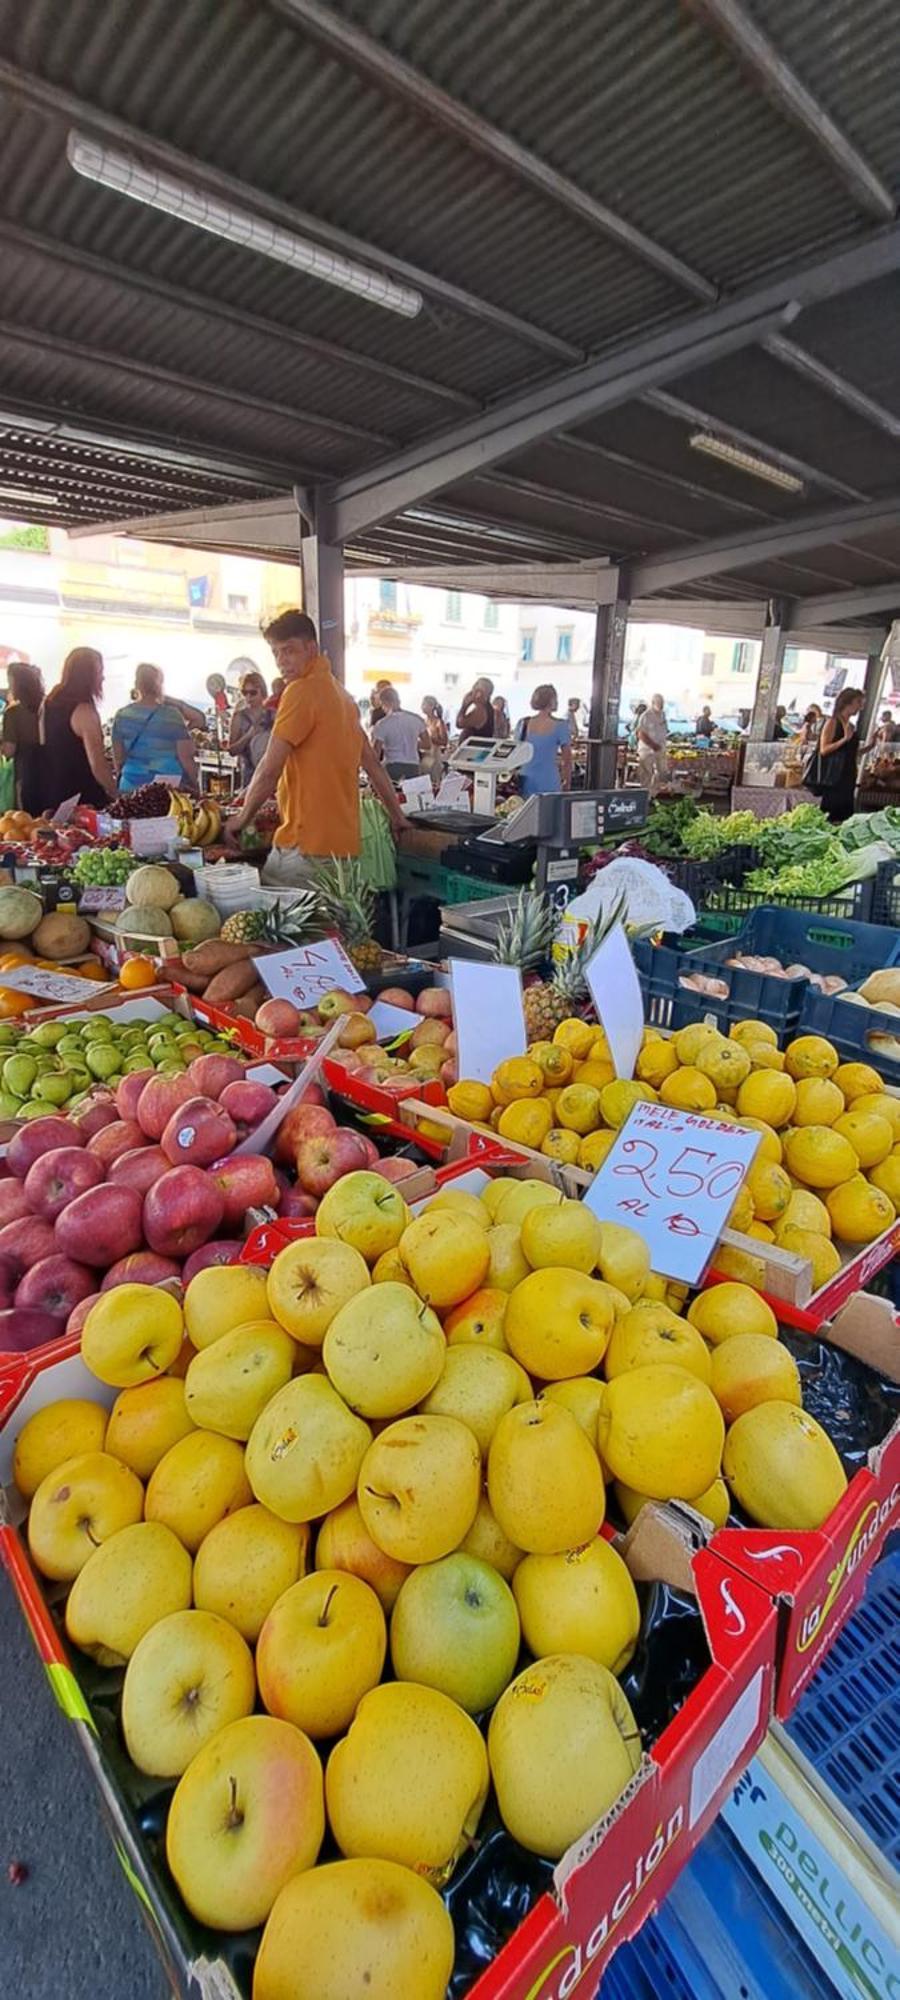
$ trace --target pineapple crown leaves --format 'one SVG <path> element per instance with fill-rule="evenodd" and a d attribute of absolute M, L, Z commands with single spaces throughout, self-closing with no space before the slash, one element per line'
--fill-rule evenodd
<path fill-rule="evenodd" d="M 494 956 L 497 963 L 519 965 L 523 971 L 531 969 L 549 957 L 558 920 L 557 913 L 549 898 L 541 892 L 526 888 L 520 891 L 507 921 L 498 927 Z"/>

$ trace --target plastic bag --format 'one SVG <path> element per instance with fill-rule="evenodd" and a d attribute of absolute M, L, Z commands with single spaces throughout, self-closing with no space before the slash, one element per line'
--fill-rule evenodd
<path fill-rule="evenodd" d="M 565 945 L 567 928 L 573 924 L 579 926 L 579 931 L 601 913 L 609 914 L 624 891 L 626 899 L 625 922 L 627 926 L 646 927 L 680 933 L 691 927 L 696 920 L 696 911 L 689 897 L 673 885 L 661 869 L 650 863 L 633 858 L 623 857 L 612 862 L 597 875 L 584 893 L 570 902 L 564 914 L 560 942 Z"/>
<path fill-rule="evenodd" d="M 16 787 L 15 764 L 14 760 L 10 758 L 0 758 L 0 813 L 4 813 L 14 810 L 16 806 Z"/>

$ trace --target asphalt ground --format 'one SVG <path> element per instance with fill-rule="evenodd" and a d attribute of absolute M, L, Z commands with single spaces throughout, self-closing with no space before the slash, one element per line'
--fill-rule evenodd
<path fill-rule="evenodd" d="M 74 1730 L 57 1707 L 6 1574 L 0 1568 L 0 1994 L 25 2000 L 167 2000 L 170 1991 L 133 1896 L 117 1861 L 92 1780 L 80 1752 Z M 9 1879 L 18 1864 L 27 1872 L 19 1882 Z"/>

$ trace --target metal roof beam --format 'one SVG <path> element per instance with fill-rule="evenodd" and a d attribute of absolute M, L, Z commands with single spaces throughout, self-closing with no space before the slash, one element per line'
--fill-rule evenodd
<path fill-rule="evenodd" d="M 760 521 L 774 518 L 768 510 L 749 501 L 721 493 L 712 487 L 594 441 L 569 432 L 559 432 L 553 439 L 553 446 L 599 458 L 652 484 L 705 501 L 712 501 L 718 508 L 751 516 Z"/>
<path fill-rule="evenodd" d="M 629 252 L 698 299 L 711 303 L 717 296 L 717 286 L 612 209 L 595 198 L 538 155 L 461 102 L 321 0 L 271 0 L 276 11 L 385 90 L 409 104 L 426 119 L 452 133 L 456 138 Z"/>
<path fill-rule="evenodd" d="M 28 72 L 5 60 L 0 60 L 0 87 L 39 110 L 139 153 L 141 157 L 213 194 L 295 230 L 302 229 L 318 241 L 419 288 L 450 309 L 492 325 L 510 337 L 562 360 L 580 361 L 581 350 L 550 331 L 359 238 L 329 222 L 245 182 L 238 177 L 178 149 L 85 100 L 73 92 Z"/>
<path fill-rule="evenodd" d="M 131 459 L 139 471 L 145 462 L 187 469 L 195 476 L 207 475 L 236 484 L 274 487 L 286 482 L 289 488 L 294 476 L 284 463 L 246 459 L 197 444 L 172 443 L 171 439 L 141 428 L 103 421 L 102 427 L 80 412 L 76 417 L 61 417 L 59 412 L 31 401 L 16 401 L 1 391 L 0 424 L 19 432 L 29 431 L 37 437 L 107 454 L 118 450 L 120 457 Z"/>
<path fill-rule="evenodd" d="M 480 487 L 517 493 L 553 508 L 562 508 L 574 513 L 600 517 L 612 525 L 618 522 L 641 531 L 661 531 L 672 536 L 682 536 L 686 539 L 696 539 L 691 530 L 627 510 L 612 501 L 608 502 L 579 492 L 572 492 L 524 477 L 498 472 L 476 477 L 474 483 Z"/>
<path fill-rule="evenodd" d="M 846 590 L 826 596 L 804 598 L 795 602 L 788 622 L 789 628 L 799 625 L 805 626 L 826 625 L 881 612 L 900 615 L 900 577 L 892 583 Z"/>
<path fill-rule="evenodd" d="M 809 462 L 787 453 L 772 443 L 697 405 L 667 391 L 655 390 L 644 395 L 642 399 L 648 406 L 693 426 L 699 426 L 752 452 L 767 458 L 807 484 L 816 485 L 846 499 L 862 500 L 867 497 L 861 490 L 823 471 Z"/>
<path fill-rule="evenodd" d="M 900 416 L 878 403 L 859 388 L 789 338 L 776 334 L 765 342 L 766 351 L 799 375 L 810 381 L 833 399 L 894 440 L 900 439 Z"/>
<path fill-rule="evenodd" d="M 693 12 L 707 24 L 720 41 L 724 43 L 778 111 L 792 121 L 819 152 L 858 205 L 865 212 L 881 222 L 894 220 L 895 204 L 888 188 L 822 105 L 808 89 L 760 27 L 737 0 L 687 0 Z"/>
<path fill-rule="evenodd" d="M 785 524 L 748 531 L 740 538 L 731 534 L 700 544 L 689 552 L 666 552 L 632 566 L 632 594 L 645 596 L 676 588 L 695 580 L 788 557 L 792 554 L 826 545 L 833 540 L 889 530 L 900 526 L 900 495 L 889 495 L 854 506 L 808 514 Z"/>

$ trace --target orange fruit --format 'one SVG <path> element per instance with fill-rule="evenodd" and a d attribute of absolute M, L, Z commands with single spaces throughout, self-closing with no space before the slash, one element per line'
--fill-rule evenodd
<path fill-rule="evenodd" d="M 0 1019 L 8 1019 L 17 1017 L 27 1012 L 36 1004 L 34 995 L 29 995 L 12 988 L 0 986 Z"/>
<path fill-rule="evenodd" d="M 145 956 L 137 954 L 126 959 L 119 972 L 119 984 L 124 990 L 133 991 L 157 984 L 157 972 L 152 960 Z M 100 978 L 105 977 L 101 967 Z"/>

